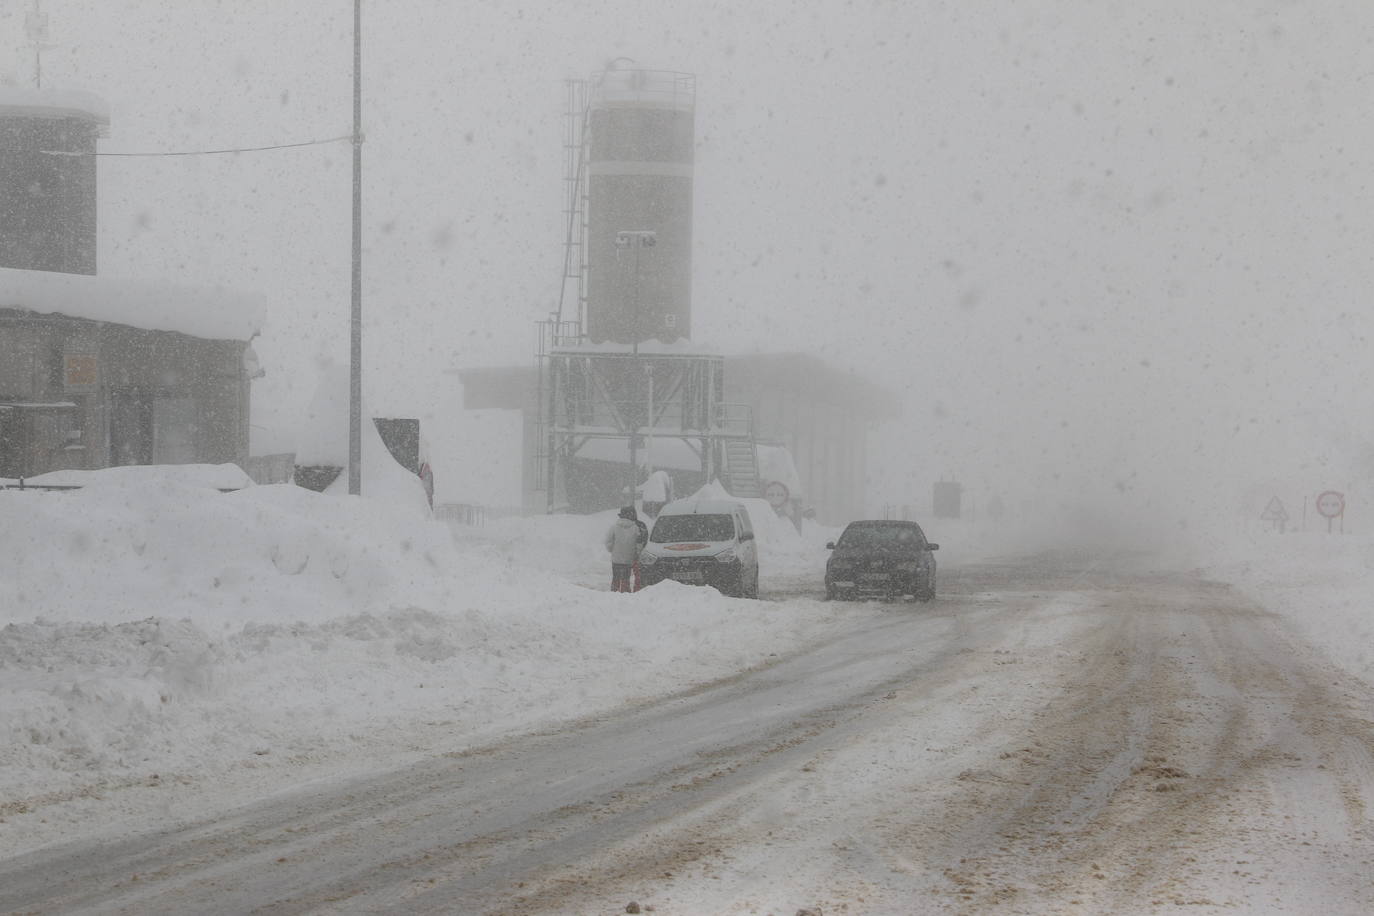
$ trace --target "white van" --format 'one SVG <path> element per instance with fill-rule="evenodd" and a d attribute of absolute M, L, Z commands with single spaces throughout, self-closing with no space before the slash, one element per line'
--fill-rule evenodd
<path fill-rule="evenodd" d="M 758 556 L 756 538 L 746 509 L 739 501 L 704 499 L 675 501 L 664 506 L 656 519 L 647 544 L 640 555 L 641 583 L 646 586 L 670 579 L 687 584 L 710 585 L 727 596 L 756 598 L 758 594 Z"/>

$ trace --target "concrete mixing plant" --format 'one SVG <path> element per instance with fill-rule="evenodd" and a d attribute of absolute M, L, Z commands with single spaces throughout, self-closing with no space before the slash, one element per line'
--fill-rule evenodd
<path fill-rule="evenodd" d="M 540 328 L 540 465 L 549 508 L 593 509 L 625 504 L 654 468 L 666 465 L 693 484 L 719 477 L 738 495 L 759 496 L 752 431 L 747 409 L 724 403 L 724 357 L 695 351 L 691 345 L 691 268 L 695 78 L 685 73 L 615 67 L 568 85 L 566 168 L 568 234 L 565 252 L 564 293 L 556 314 Z"/>
<path fill-rule="evenodd" d="M 717 480 L 734 496 L 764 498 L 798 523 L 805 511 L 836 523 L 863 511 L 867 431 L 896 414 L 892 396 L 851 373 L 838 372 L 810 353 L 723 354 L 694 336 L 692 273 L 695 120 L 698 82 L 693 74 L 640 68 L 622 59 L 606 69 L 566 84 L 562 277 L 557 302 L 539 325 L 535 367 L 458 368 L 466 409 L 519 409 L 522 415 L 521 510 L 592 512 L 625 505 L 636 494 L 657 491 L 666 476 L 679 496 Z"/>

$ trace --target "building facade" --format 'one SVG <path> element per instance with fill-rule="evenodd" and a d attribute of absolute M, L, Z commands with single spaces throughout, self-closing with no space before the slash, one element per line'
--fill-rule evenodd
<path fill-rule="evenodd" d="M 898 399 L 890 392 L 861 377 L 835 369 L 813 355 L 798 353 L 771 353 L 726 358 L 725 400 L 749 406 L 756 441 L 761 445 L 784 447 L 790 454 L 804 493 L 796 494 L 825 524 L 839 524 L 864 514 L 867 492 L 869 433 L 878 425 L 895 421 L 900 414 Z"/>
<path fill-rule="evenodd" d="M 89 93 L 0 88 L 0 265 L 13 268 L 91 275 L 96 274 L 97 173 L 95 156 L 97 140 L 108 132 L 108 115 L 104 102 Z"/>
<path fill-rule="evenodd" d="M 248 464 L 249 394 L 248 341 L 199 339 L 179 332 L 151 330 L 57 314 L 42 314 L 0 307 L 0 477 L 19 478 L 59 470 L 147 464 L 224 463 Z"/>
<path fill-rule="evenodd" d="M 199 289 L 53 272 L 0 269 L 0 478 L 28 477 L 54 470 L 91 469 L 134 464 L 235 463 L 245 468 L 249 452 L 250 382 L 261 373 L 251 346 L 263 306 L 259 298 L 221 289 Z"/>

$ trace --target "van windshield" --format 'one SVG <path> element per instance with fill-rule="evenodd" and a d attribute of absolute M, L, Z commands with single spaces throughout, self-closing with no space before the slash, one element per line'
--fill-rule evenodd
<path fill-rule="evenodd" d="M 720 541 L 731 540 L 735 533 L 733 520 L 730 515 L 722 514 L 685 515 L 661 516 L 656 520 L 651 536 L 651 541 L 657 543 L 668 543 L 690 541 Z"/>

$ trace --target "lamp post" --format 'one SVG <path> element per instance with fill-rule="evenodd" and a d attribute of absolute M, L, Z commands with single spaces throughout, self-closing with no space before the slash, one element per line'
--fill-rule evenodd
<path fill-rule="evenodd" d="M 641 304 L 640 297 L 640 252 L 645 248 L 653 248 L 656 243 L 656 232 L 651 230 L 619 230 L 616 235 L 615 243 L 617 250 L 633 249 L 635 254 L 634 269 L 632 341 L 632 353 L 636 368 L 638 367 L 639 349 L 639 342 L 641 334 L 640 321 Z M 631 422 L 628 436 L 629 446 L 629 502 L 634 504 L 634 493 L 638 475 L 636 443 L 638 424 Z M 649 399 L 649 422 L 652 429 L 652 381 L 650 378 Z"/>
<path fill-rule="evenodd" d="M 361 495 L 362 386 L 361 375 L 362 335 L 361 264 L 362 131 L 361 126 L 361 0 L 354 0 L 353 113 L 352 289 L 350 350 L 349 494 Z"/>

